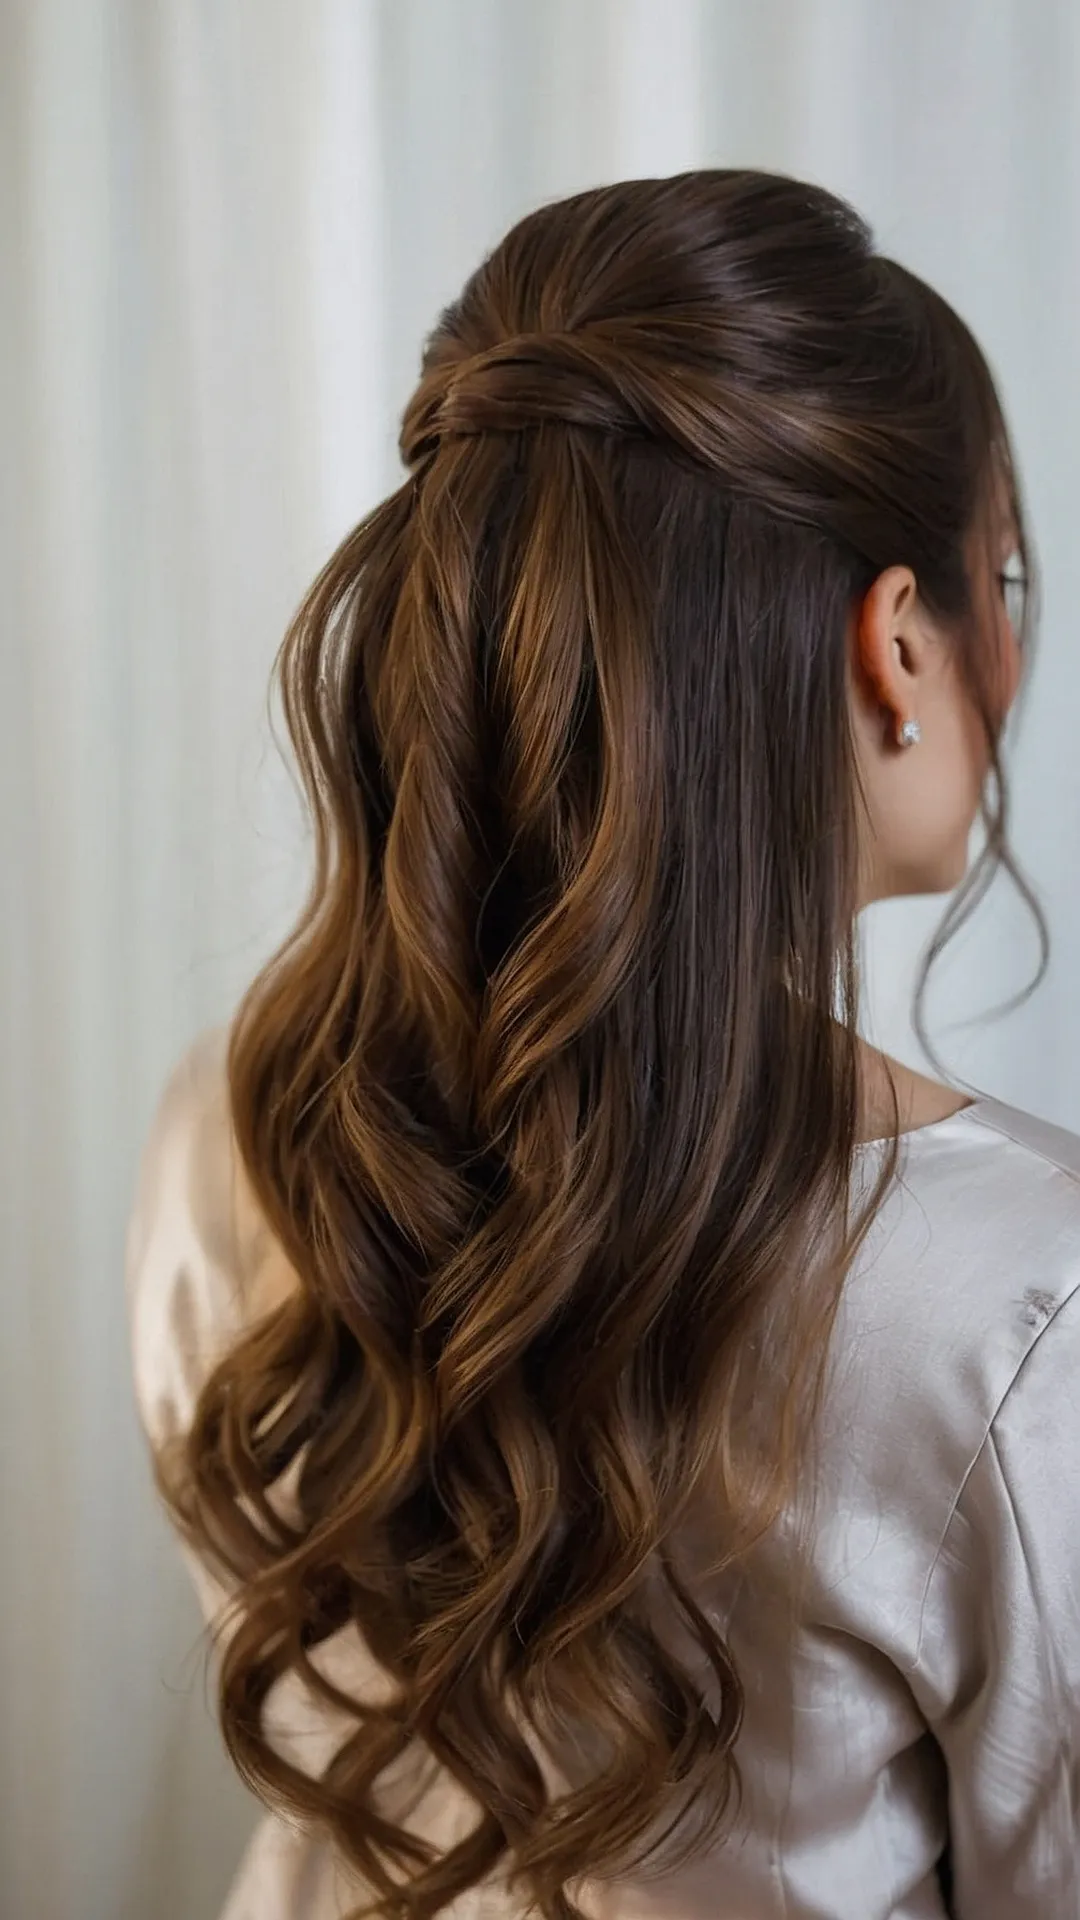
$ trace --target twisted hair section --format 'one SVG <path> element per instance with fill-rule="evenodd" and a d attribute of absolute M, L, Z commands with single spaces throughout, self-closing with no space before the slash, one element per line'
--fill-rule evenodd
<path fill-rule="evenodd" d="M 822 190 L 763 173 L 706 171 L 608 186 L 539 208 L 512 229 L 438 321 L 401 426 L 405 479 L 343 542 L 312 585 L 283 642 L 278 681 L 315 828 L 313 887 L 298 925 L 246 993 L 231 1030 L 228 1083 L 235 1140 L 261 1212 L 296 1273 L 295 1290 L 219 1362 L 162 1483 L 191 1539 L 236 1589 L 219 1679 L 223 1733 L 241 1773 L 270 1802 L 329 1831 L 379 1913 L 423 1919 L 490 1875 L 506 1874 L 550 1920 L 577 1915 L 581 1877 L 666 1869 L 721 1838 L 738 1809 L 742 1688 L 717 1599 L 806 1481 L 840 1287 L 897 1163 L 893 1138 L 867 1193 L 856 1192 L 858 963 L 854 932 L 856 786 L 846 704 L 846 631 L 855 600 L 885 564 L 912 564 L 928 607 L 950 626 L 1000 773 L 984 643 L 974 624 L 968 543 L 997 474 L 1020 507 L 994 385 L 972 336 L 939 296 L 875 250 L 853 210 Z M 439 1851 L 392 1813 L 382 1783 L 419 1742 L 476 1806 L 472 1832 Z M 308 1773 L 273 1744 L 265 1709 L 285 1677 L 298 1678 L 343 1728 L 328 1766 Z M 358 1634 L 387 1677 L 389 1693 L 350 1691 L 323 1655 Z M 1003 804 L 988 812 L 987 868 L 1005 858 Z"/>

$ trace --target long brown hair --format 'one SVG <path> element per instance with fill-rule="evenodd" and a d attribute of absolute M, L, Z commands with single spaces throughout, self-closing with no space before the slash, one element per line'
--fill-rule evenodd
<path fill-rule="evenodd" d="M 315 824 L 315 881 L 299 925 L 246 993 L 229 1033 L 231 1119 L 246 1177 L 297 1284 L 217 1365 L 163 1485 L 192 1541 L 231 1576 L 238 1597 L 219 1675 L 223 1735 L 240 1772 L 267 1800 L 326 1827 L 388 1914 L 428 1915 L 502 1865 L 549 1917 L 577 1914 L 567 1884 L 649 1862 L 664 1837 L 706 1846 L 734 1805 L 741 1686 L 722 1633 L 700 1605 L 679 1544 L 693 1512 L 708 1511 L 712 1570 L 736 1566 L 798 1491 L 842 1280 L 896 1169 L 896 1123 L 865 1206 L 852 1205 L 858 1124 L 855 764 L 846 693 L 847 633 L 857 599 L 888 564 L 912 566 L 924 605 L 950 632 L 989 744 L 982 853 L 949 911 L 951 925 L 1004 860 L 1005 798 L 987 636 L 976 620 L 968 542 L 1002 476 L 1031 565 L 1002 412 L 983 353 L 951 307 L 909 271 L 876 253 L 864 221 L 824 189 L 759 172 L 706 170 L 606 186 L 539 207 L 510 230 L 437 322 L 400 433 L 407 479 L 344 539 L 298 608 L 278 659 L 284 707 Z M 473 1797 L 477 1828 L 440 1856 L 378 1809 L 379 1774 L 418 1739 Z M 347 1720 L 335 1757 L 316 1778 L 280 1755 L 262 1723 L 269 1690 L 291 1671 Z M 311 1660 L 314 1648 L 355 1628 L 395 1685 L 381 1704 L 346 1696 Z M 525 1725 L 600 1754 L 560 1798 L 549 1794 Z M 702 1653 L 717 1688 L 714 1708 L 657 1624 L 660 1593 Z M 288 1518 L 272 1489 L 290 1469 L 296 1498 Z"/>

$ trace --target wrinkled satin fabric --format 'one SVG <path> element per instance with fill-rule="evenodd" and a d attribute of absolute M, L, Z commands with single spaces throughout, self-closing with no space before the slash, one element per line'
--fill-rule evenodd
<path fill-rule="evenodd" d="M 747 1570 L 699 1596 L 730 1644 L 747 1696 L 737 1750 L 744 1794 L 737 1824 L 696 1861 L 664 1876 L 575 1882 L 567 1891 L 602 1920 L 1080 1920 L 1080 1137 L 983 1096 L 972 1106 L 903 1138 L 901 1170 L 848 1278 L 834 1332 L 811 1532 L 782 1520 Z M 296 1282 L 248 1197 L 228 1123 L 223 1028 L 204 1033 L 170 1075 L 146 1140 L 128 1230 L 126 1266 L 137 1402 L 151 1444 L 185 1428 L 207 1369 L 241 1329 Z M 266 1815 L 241 1862 L 221 1920 L 340 1920 L 369 1896 L 326 1845 Z M 442 1848 L 475 1825 L 478 1809 L 423 1749 L 380 1783 L 381 1804 Z M 291 1675 L 271 1695 L 265 1722 L 275 1747 L 316 1773 L 334 1749 L 342 1729 Z M 355 1692 L 377 1693 L 387 1682 L 352 1629 L 319 1647 L 317 1660 Z M 447 1920 L 508 1920 L 527 1911 L 523 1895 L 496 1875 L 446 1908 Z M 209 1620 L 227 1598 L 206 1567 L 182 1547 Z M 871 1180 L 879 1146 L 860 1148 L 857 1178 Z M 541 1748 L 533 1747 L 551 1784 L 566 1779 Z M 797 1539 L 803 1577 L 792 1579 Z"/>

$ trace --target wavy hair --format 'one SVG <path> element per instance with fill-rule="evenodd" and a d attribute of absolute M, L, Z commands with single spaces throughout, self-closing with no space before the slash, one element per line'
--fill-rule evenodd
<path fill-rule="evenodd" d="M 572 1882 L 686 1856 L 713 1841 L 739 1800 L 740 1677 L 685 1554 L 703 1517 L 710 1575 L 741 1565 L 803 1485 L 840 1287 L 897 1167 L 899 1112 L 865 1205 L 852 1182 L 859 1125 L 856 769 L 846 684 L 851 615 L 881 568 L 910 564 L 924 605 L 947 629 L 986 733 L 985 844 L 946 916 L 950 931 L 1003 863 L 1042 918 L 1008 850 L 990 645 L 976 615 L 969 541 L 1002 477 L 1032 567 L 1003 414 L 983 352 L 944 298 L 884 256 L 852 207 L 821 188 L 759 171 L 705 170 L 603 186 L 532 210 L 485 259 L 430 334 L 398 442 L 408 477 L 344 539 L 301 602 L 279 653 L 277 682 L 314 823 L 314 883 L 298 925 L 246 992 L 229 1030 L 229 1104 L 241 1165 L 297 1283 L 217 1364 L 163 1485 L 182 1527 L 236 1590 L 219 1679 L 223 1737 L 242 1776 L 269 1802 L 324 1827 L 376 1896 L 367 1913 L 424 1917 L 504 1867 L 549 1920 L 578 1914 Z M 382 1772 L 418 1740 L 477 1806 L 475 1830 L 440 1852 L 385 1814 L 376 1791 Z M 321 1773 L 282 1757 L 264 1723 L 269 1690 L 291 1672 L 345 1722 Z M 356 1629 L 393 1684 L 385 1699 L 353 1697 L 312 1658 L 322 1641 Z M 551 1793 L 528 1729 L 580 1756 L 566 1792 Z M 702 1656 L 713 1697 L 662 1628 L 664 1606 Z"/>

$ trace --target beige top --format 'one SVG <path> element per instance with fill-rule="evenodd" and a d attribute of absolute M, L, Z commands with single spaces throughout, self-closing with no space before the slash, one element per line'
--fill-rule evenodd
<path fill-rule="evenodd" d="M 659 1881 L 579 1882 L 573 1890 L 586 1911 L 613 1920 L 929 1920 L 949 1913 L 938 1862 L 949 1843 L 955 1920 L 1077 1920 L 1080 1915 L 1080 1138 L 985 1097 L 904 1139 L 904 1168 L 849 1277 L 834 1335 L 832 1383 L 822 1433 L 819 1502 L 793 1657 L 780 1655 L 778 1594 L 790 1589 L 788 1532 L 776 1529 L 752 1592 L 745 1583 L 710 1598 L 747 1688 L 746 1716 L 737 1749 L 747 1793 L 737 1833 L 697 1863 Z M 184 1057 L 168 1083 L 145 1148 L 126 1253 L 136 1387 L 145 1428 L 154 1439 L 187 1421 L 210 1358 L 292 1279 L 243 1196 L 226 1112 L 223 1030 L 212 1030 Z M 366 1893 L 336 1866 L 327 1846 L 268 1816 L 256 1831 L 221 1920 L 336 1920 Z M 335 1725 L 290 1676 L 271 1696 L 271 1737 L 313 1769 L 334 1746 Z M 423 1790 L 407 1823 L 444 1844 L 474 1825 L 476 1808 L 438 1769 L 410 1776 Z M 377 1689 L 381 1677 L 358 1637 L 341 1635 L 318 1651 L 325 1665 Z M 455 1920 L 523 1911 L 497 1879 L 445 1909 Z M 192 1569 L 208 1614 L 222 1597 L 203 1567 Z M 867 1174 L 879 1147 L 859 1150 Z"/>

